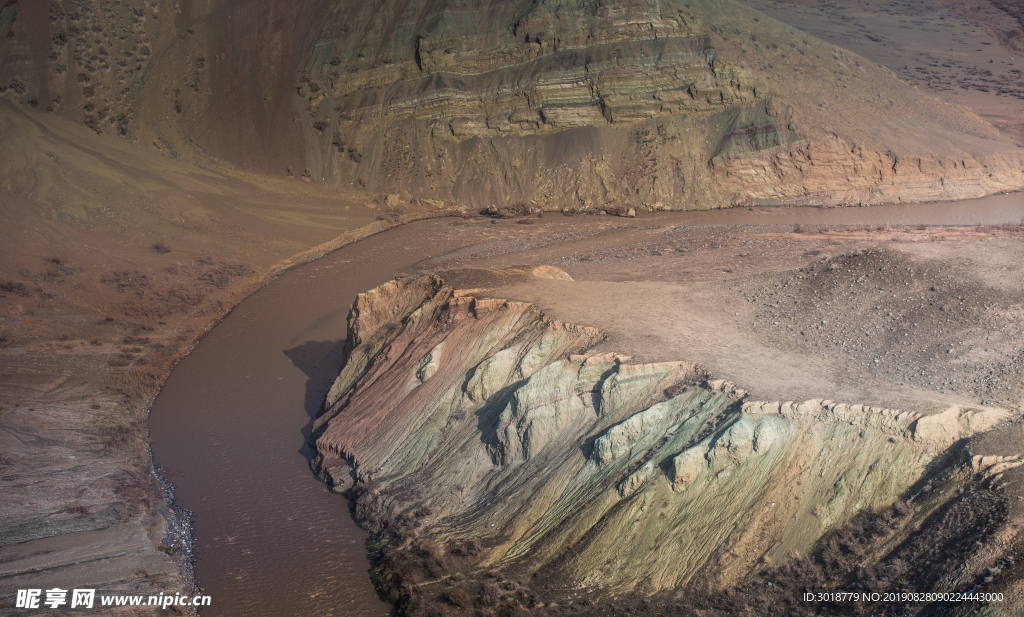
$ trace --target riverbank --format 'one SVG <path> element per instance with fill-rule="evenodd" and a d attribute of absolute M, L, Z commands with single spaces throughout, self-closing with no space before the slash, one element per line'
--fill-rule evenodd
<path fill-rule="evenodd" d="M 239 302 L 289 269 L 372 234 L 417 219 L 451 214 L 447 208 L 409 206 L 388 208 L 301 182 L 262 177 L 207 159 L 203 165 L 138 149 L 125 141 L 101 136 L 73 124 L 4 105 L 0 106 L 0 117 L 8 150 L 1 161 L 7 181 L 0 189 L 0 204 L 5 222 L 0 260 L 0 428 L 0 547 L 0 614 L 13 607 L 15 590 L 29 588 L 95 588 L 103 592 L 178 593 L 191 589 L 188 520 L 167 503 L 152 469 L 148 422 L 149 407 L 175 365 Z"/>
<path fill-rule="evenodd" d="M 9 590 L 37 587 L 94 587 L 106 592 L 154 594 L 197 591 L 192 579 L 188 514 L 173 508 L 152 470 L 148 421 L 150 406 L 172 370 L 236 305 L 286 271 L 371 235 L 420 218 L 438 216 L 439 212 L 425 212 L 367 225 L 259 271 L 245 265 L 198 260 L 174 261 L 168 268 L 177 271 L 171 282 L 151 280 L 155 275 L 137 271 L 110 279 L 112 285 L 125 287 L 121 302 L 102 311 L 80 307 L 85 299 L 46 291 L 28 296 L 17 286 L 0 300 L 6 301 L 2 375 L 3 479 L 5 485 L 3 527 L 4 562 L 0 573 L 6 601 Z M 40 330 L 61 331 L 53 338 L 31 336 Z M 71 271 L 75 262 L 62 260 L 56 267 Z M 184 306 L 167 309 L 166 299 L 177 299 Z M 131 288 L 144 287 L 144 297 L 132 297 Z M 52 281 L 67 284 L 74 272 Z"/>

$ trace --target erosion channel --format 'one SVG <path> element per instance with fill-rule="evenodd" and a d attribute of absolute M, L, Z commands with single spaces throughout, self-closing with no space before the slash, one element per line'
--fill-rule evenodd
<path fill-rule="evenodd" d="M 368 574 L 367 534 L 354 523 L 349 504 L 310 474 L 309 459 L 338 492 L 356 482 L 356 517 L 423 572 L 378 571 L 386 595 L 413 606 L 488 602 L 548 608 L 574 600 L 566 590 L 534 589 L 532 575 L 603 587 L 613 594 L 664 592 L 701 578 L 708 593 L 744 583 L 748 574 L 802 558 L 827 534 L 851 523 L 859 510 L 888 512 L 888 527 L 868 549 L 879 564 L 927 518 L 950 505 L 951 490 L 1013 471 L 1015 462 L 1001 445 L 970 441 L 973 434 L 1019 415 L 1019 380 L 998 393 L 948 389 L 822 361 L 824 349 L 802 356 L 756 294 L 786 277 L 816 267 L 826 279 L 840 269 L 906 268 L 918 295 L 925 265 L 962 261 L 956 251 L 1019 254 L 1020 226 L 981 227 L 1024 218 L 1019 194 L 972 202 L 845 209 L 768 209 L 648 215 L 638 219 L 554 215 L 498 221 L 477 217 L 422 221 L 374 236 L 286 274 L 241 304 L 175 369 L 152 409 L 153 458 L 175 486 L 177 505 L 193 514 L 196 580 L 216 602 L 202 614 L 387 615 L 393 608 L 379 599 Z M 393 417 L 355 428 L 335 421 L 343 403 L 315 419 L 342 363 L 351 301 L 399 274 L 409 275 L 393 290 L 414 299 L 404 309 L 453 313 L 449 331 L 428 320 L 402 334 L 409 348 L 428 346 L 422 354 L 400 354 L 386 361 L 358 345 L 328 403 L 347 395 L 361 405 L 389 410 Z M 668 279 L 688 297 L 716 302 L 715 335 L 704 335 L 697 313 L 680 342 L 653 318 L 641 333 L 644 302 L 663 314 L 687 310 L 664 289 L 642 298 L 632 289 L 600 285 L 659 285 Z M 580 298 L 633 294 L 635 306 L 604 307 L 602 324 L 581 315 L 554 337 L 548 318 L 568 321 L 555 278 L 533 275 L 535 265 L 560 267 L 578 281 Z M 441 350 L 436 344 L 449 335 L 478 343 L 482 333 L 457 333 L 460 324 L 477 323 L 489 296 L 532 301 L 535 308 L 497 303 L 492 318 L 513 320 L 487 347 Z M 381 327 L 405 314 L 363 298 L 366 314 L 379 320 L 356 341 L 385 340 Z M 546 409 L 543 377 L 580 393 L 572 410 Z M 995 502 L 969 510 L 972 516 L 1009 520 L 1009 511 Z M 935 477 L 917 503 L 904 502 L 926 472 Z M 728 330 L 751 337 L 741 345 L 776 352 L 739 354 Z M 427 273 L 438 273 L 466 292 L 460 301 Z M 972 283 L 967 271 L 952 274 L 951 294 Z M 757 493 L 741 490 L 753 473 L 767 488 Z M 986 461 L 947 449 L 968 442 Z M 1016 353 L 1012 343 L 995 341 L 991 353 Z M 388 379 L 359 382 L 366 370 L 384 372 Z M 984 567 L 999 568 L 1005 552 L 988 555 Z M 719 519 L 686 524 L 708 510 L 721 513 Z M 935 359 L 914 359 L 928 370 L 945 370 Z M 1012 318 L 983 304 L 984 318 Z M 469 391 L 455 374 L 479 376 Z M 1001 527 L 989 525 L 975 535 L 986 540 Z M 436 574 L 444 581 L 407 593 Z M 626 536 L 629 550 L 607 540 Z M 319 453 L 306 444 L 315 429 Z"/>

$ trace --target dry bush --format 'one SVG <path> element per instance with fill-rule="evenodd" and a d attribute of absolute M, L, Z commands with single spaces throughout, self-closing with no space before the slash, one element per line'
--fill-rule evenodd
<path fill-rule="evenodd" d="M 123 425 L 111 428 L 106 431 L 106 439 L 104 444 L 104 448 L 111 451 L 120 450 L 129 450 L 134 444 L 136 440 L 142 440 L 135 426 L 129 425 Z"/>
<path fill-rule="evenodd" d="M 153 250 L 158 253 L 162 254 L 166 254 L 172 252 L 172 249 L 162 242 L 158 241 L 152 245 Z"/>
<path fill-rule="evenodd" d="M 199 305 L 206 299 L 206 295 L 197 290 L 185 288 L 180 286 L 175 286 L 168 290 L 165 295 L 165 302 L 172 310 L 183 311 Z"/>
<path fill-rule="evenodd" d="M 447 591 L 443 594 L 443 599 L 447 602 L 453 605 L 461 608 L 467 606 L 469 603 L 469 595 L 463 590 L 458 588 L 454 588 Z"/>
<path fill-rule="evenodd" d="M 14 294 L 23 297 L 28 297 L 30 294 L 24 283 L 18 282 L 9 282 L 0 283 L 0 292 Z"/>
<path fill-rule="evenodd" d="M 119 472 L 113 476 L 114 486 L 114 493 L 122 499 L 126 507 L 126 515 L 133 516 L 146 513 L 151 511 L 154 503 L 159 499 L 159 491 L 154 478 L 148 471 L 142 472 L 137 469 L 128 469 Z"/>
<path fill-rule="evenodd" d="M 603 208 L 603 212 L 604 211 L 609 215 L 621 217 L 629 217 L 630 206 L 626 205 L 611 205 Z"/>
<path fill-rule="evenodd" d="M 79 504 L 73 504 L 75 505 L 70 505 L 65 508 L 65 512 L 71 514 L 77 518 L 81 518 L 85 517 L 89 515 L 89 509 L 85 505 Z"/>
<path fill-rule="evenodd" d="M 483 547 L 479 540 L 475 539 L 470 539 L 460 543 L 453 547 L 452 552 L 462 556 L 466 556 L 466 557 L 479 555 L 483 551 Z"/>
<path fill-rule="evenodd" d="M 116 287 L 119 291 L 124 292 L 133 289 L 148 287 L 150 283 L 149 275 L 138 271 L 121 270 L 123 271 L 112 271 L 101 275 L 99 282 Z"/>
<path fill-rule="evenodd" d="M 430 601 L 425 601 L 406 613 L 412 617 L 446 617 L 452 614 L 450 607 Z"/>
<path fill-rule="evenodd" d="M 501 599 L 501 590 L 496 584 L 487 583 L 482 586 L 478 601 L 482 606 L 492 607 L 497 605 Z"/>
<path fill-rule="evenodd" d="M 130 365 L 134 359 L 134 355 L 127 353 L 122 353 L 108 361 L 108 366 L 121 367 L 125 367 Z"/>
<path fill-rule="evenodd" d="M 428 540 L 421 541 L 417 548 L 419 552 L 425 559 L 427 568 L 431 575 L 435 577 L 441 576 L 445 570 L 449 565 L 449 560 L 443 548 L 438 544 L 432 540 Z"/>
<path fill-rule="evenodd" d="M 223 288 L 227 286 L 233 278 L 248 276 L 254 273 L 252 269 L 242 264 L 235 264 L 225 263 L 206 270 L 199 275 L 197 279 L 202 282 L 213 286 L 217 288 Z"/>
<path fill-rule="evenodd" d="M 113 384 L 112 391 L 123 396 L 126 404 L 133 405 L 155 395 L 161 384 L 160 376 L 156 368 L 135 368 L 125 371 L 114 371 L 111 376 Z"/>
<path fill-rule="evenodd" d="M 524 215 L 529 213 L 529 207 L 524 204 L 513 204 L 508 206 L 500 208 L 496 206 L 492 205 L 487 208 L 480 211 L 480 214 L 500 219 L 508 219 Z"/>

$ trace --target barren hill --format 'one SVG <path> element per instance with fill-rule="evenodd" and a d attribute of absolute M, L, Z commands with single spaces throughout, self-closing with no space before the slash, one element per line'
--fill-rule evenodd
<path fill-rule="evenodd" d="M 67 1 L 44 5 L 8 0 L 1 12 L 0 84 L 7 96 L 168 153 L 203 152 L 274 174 L 304 176 L 310 181 L 413 198 L 457 200 L 475 206 L 523 204 L 533 208 L 586 210 L 626 204 L 652 208 L 717 208 L 749 200 L 826 204 L 953 199 L 1022 188 L 1022 151 L 970 111 L 925 96 L 882 67 L 729 0 L 611 2 L 588 0 L 493 2 L 267 2 L 258 4 Z"/>

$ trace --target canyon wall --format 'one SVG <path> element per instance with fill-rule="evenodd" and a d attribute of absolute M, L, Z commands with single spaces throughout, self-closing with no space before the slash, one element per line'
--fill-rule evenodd
<path fill-rule="evenodd" d="M 262 2 L 255 5 L 222 2 L 65 0 L 45 4 L 5 0 L 0 16 L 0 91 L 17 101 L 138 142 L 173 157 L 219 157 L 266 172 L 407 200 L 440 199 L 478 207 L 518 205 L 524 208 L 593 211 L 625 206 L 651 209 L 708 209 L 754 202 L 840 205 L 973 197 L 1024 187 L 1024 158 L 1020 149 L 967 109 L 937 102 L 901 81 L 884 68 L 728 0 L 614 2 L 606 0 L 483 2 Z"/>
<path fill-rule="evenodd" d="M 953 445 L 1006 419 L 1005 412 L 953 409 L 936 417 L 818 400 L 795 403 L 745 401 L 745 392 L 685 362 L 630 364 L 627 357 L 583 351 L 603 338 L 597 331 L 550 321 L 529 304 L 463 297 L 435 277 L 396 280 L 359 297 L 350 314 L 348 358 L 313 429 L 314 471 L 335 490 L 354 497 L 356 519 L 374 533 L 376 583 L 410 615 L 445 594 L 480 594 L 485 606 L 488 576 L 538 591 L 506 600 L 534 610 L 569 601 L 576 594 L 595 598 L 666 597 L 700 591 L 709 597 L 763 576 L 779 577 L 778 568 L 821 550 L 821 544 L 861 524 L 856 564 L 863 569 L 879 564 L 957 494 L 950 487 L 992 478 L 1021 463 L 1015 459 L 971 460 Z M 956 564 L 957 586 L 976 580 Z M 864 519 L 882 517 L 868 533 Z M 827 576 L 844 573 L 838 564 Z"/>

